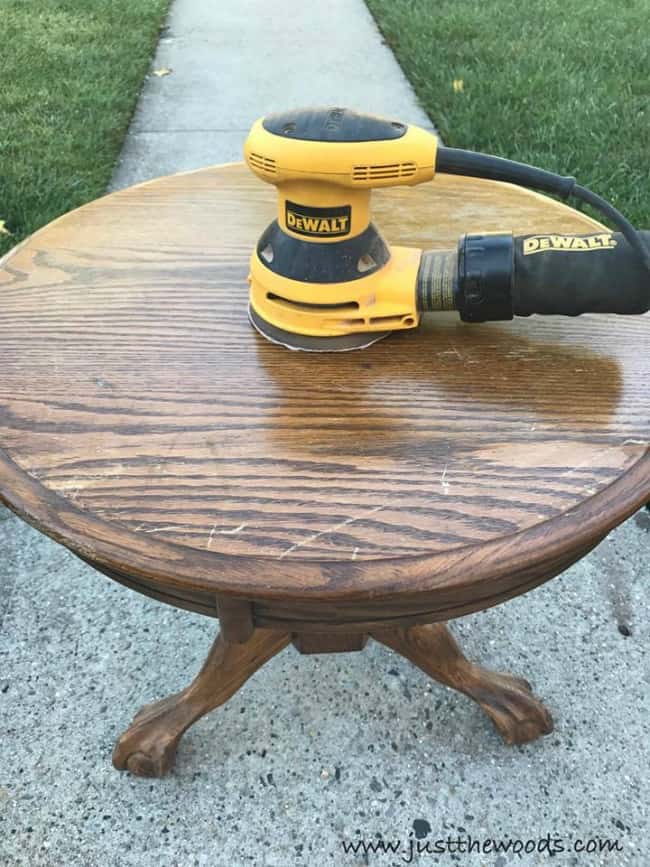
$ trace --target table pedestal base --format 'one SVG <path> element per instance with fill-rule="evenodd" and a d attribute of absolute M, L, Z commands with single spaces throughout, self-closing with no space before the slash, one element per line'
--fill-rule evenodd
<path fill-rule="evenodd" d="M 244 643 L 228 642 L 221 633 L 215 641 L 201 670 L 193 682 L 181 692 L 143 708 L 117 743 L 113 755 L 113 765 L 119 770 L 128 770 L 138 776 L 161 777 L 173 766 L 178 744 L 183 734 L 196 720 L 227 701 L 257 669 L 292 642 L 303 653 L 361 650 L 367 637 L 360 634 L 339 637 L 284 633 L 256 628 Z M 518 745 L 552 732 L 553 722 L 550 713 L 532 693 L 530 684 L 523 679 L 490 671 L 466 659 L 445 623 L 430 624 L 370 632 L 371 637 L 407 658 L 438 682 L 464 693 L 477 702 L 491 718 L 506 743 Z"/>

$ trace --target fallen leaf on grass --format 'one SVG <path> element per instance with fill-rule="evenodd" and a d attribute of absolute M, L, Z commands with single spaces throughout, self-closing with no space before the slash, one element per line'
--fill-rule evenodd
<path fill-rule="evenodd" d="M 152 73 L 158 77 L 162 77 L 171 74 L 172 70 L 171 68 L 163 67 L 152 71 L 154 72 Z"/>
<path fill-rule="evenodd" d="M 456 93 L 463 92 L 464 90 L 464 83 L 463 79 L 454 79 L 452 82 L 453 91 Z"/>
<path fill-rule="evenodd" d="M 4 220 L 0 220 L 0 235 L 6 235 L 11 236 L 12 234 L 6 227 L 5 222 Z"/>

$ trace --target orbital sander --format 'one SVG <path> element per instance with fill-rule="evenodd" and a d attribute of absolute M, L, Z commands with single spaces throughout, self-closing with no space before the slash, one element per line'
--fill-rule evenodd
<path fill-rule="evenodd" d="M 421 128 L 340 108 L 316 108 L 272 114 L 255 122 L 244 146 L 246 164 L 259 178 L 278 187 L 278 216 L 263 233 L 251 257 L 249 315 L 253 326 L 265 337 L 288 348 L 312 351 L 341 351 L 366 347 L 396 330 L 415 329 L 425 311 L 457 311 L 464 322 L 500 321 L 535 314 L 575 316 L 584 313 L 644 314 L 650 307 L 650 232 L 636 230 L 615 207 L 571 178 L 495 156 L 441 146 L 433 134 Z M 468 234 L 459 239 L 457 250 L 428 250 L 389 245 L 371 219 L 371 191 L 376 188 L 419 184 L 433 180 L 436 174 L 453 174 L 507 182 L 567 199 L 572 197 L 597 209 L 618 231 L 603 230 L 581 235 L 546 233 L 515 236 L 510 232 Z"/>

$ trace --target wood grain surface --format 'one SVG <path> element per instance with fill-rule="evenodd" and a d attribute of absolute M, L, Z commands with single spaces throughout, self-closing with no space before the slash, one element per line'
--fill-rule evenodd
<path fill-rule="evenodd" d="M 416 607 L 430 620 L 492 604 L 557 574 L 650 497 L 649 441 L 650 317 L 533 318 L 501 324 L 466 325 L 454 314 L 427 315 L 418 332 L 401 332 L 361 352 L 319 356 L 290 352 L 263 341 L 246 320 L 248 259 L 258 235 L 275 214 L 275 193 L 238 163 L 165 178 L 110 195 L 59 219 L 9 254 L 0 267 L 0 497 L 22 516 L 118 580 L 177 605 L 215 614 L 215 593 L 261 600 L 254 613 L 257 626 L 284 622 L 277 600 L 292 601 L 291 617 L 315 623 L 311 602 L 329 600 L 336 620 L 341 601 L 362 603 L 369 622 L 392 599 L 391 617 Z M 586 231 L 597 223 L 556 202 L 502 183 L 442 177 L 427 185 L 374 193 L 374 220 L 390 243 L 451 249 L 462 233 L 481 230 Z"/>

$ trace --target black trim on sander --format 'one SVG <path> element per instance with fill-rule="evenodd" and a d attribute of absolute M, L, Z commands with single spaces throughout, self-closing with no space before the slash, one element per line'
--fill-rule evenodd
<path fill-rule="evenodd" d="M 513 319 L 513 308 L 512 291 L 514 275 L 514 242 L 511 234 L 475 234 L 462 237 L 458 247 L 458 274 L 455 290 L 454 302 L 462 320 L 468 322 L 505 321 Z"/>
<path fill-rule="evenodd" d="M 364 278 L 374 273 L 390 260 L 390 250 L 377 230 L 371 222 L 365 231 L 354 237 L 340 241 L 327 242 L 305 241 L 292 237 L 282 230 L 276 219 L 267 227 L 257 244 L 257 255 L 263 265 L 273 272 L 286 278 L 306 283 L 341 283 Z M 373 263 L 360 272 L 358 263 L 365 257 Z M 273 255 L 264 254 L 270 246 Z"/>
<path fill-rule="evenodd" d="M 334 107 L 303 109 L 271 114 L 263 120 L 263 128 L 273 134 L 283 137 L 308 141 L 329 142 L 360 142 L 390 140 L 402 137 L 408 128 L 406 124 L 371 115 L 361 114 L 349 109 Z"/>

